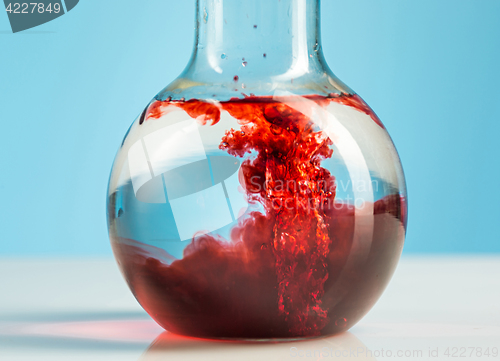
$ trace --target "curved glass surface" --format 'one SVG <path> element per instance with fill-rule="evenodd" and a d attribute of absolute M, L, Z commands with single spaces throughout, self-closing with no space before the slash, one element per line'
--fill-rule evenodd
<path fill-rule="evenodd" d="M 381 294 L 393 273 L 401 254 L 405 235 L 407 206 L 404 176 L 396 150 L 383 124 L 361 98 L 338 81 L 324 63 L 318 43 L 318 0 L 284 0 L 276 4 L 259 0 L 252 5 L 251 31 L 258 31 L 259 26 L 276 38 L 287 39 L 278 28 L 268 28 L 269 16 L 261 9 L 271 7 L 291 32 L 290 41 L 275 46 L 279 59 L 289 58 L 283 71 L 277 71 L 284 61 L 267 68 L 263 65 L 253 72 L 245 72 L 250 65 L 240 61 L 243 72 L 229 80 L 225 79 L 236 63 L 220 63 L 243 49 L 254 55 L 273 57 L 272 45 L 252 38 L 247 48 L 226 35 L 233 18 L 246 22 L 245 13 L 234 4 L 249 4 L 244 1 L 199 0 L 197 17 L 197 43 L 194 56 L 185 72 L 153 100 L 131 126 L 116 157 L 110 178 L 108 198 L 108 223 L 113 250 L 126 280 L 141 305 L 160 325 L 172 332 L 199 337 L 253 339 L 303 338 L 345 331 L 365 315 Z M 201 34 L 209 38 L 206 43 L 200 40 Z"/>

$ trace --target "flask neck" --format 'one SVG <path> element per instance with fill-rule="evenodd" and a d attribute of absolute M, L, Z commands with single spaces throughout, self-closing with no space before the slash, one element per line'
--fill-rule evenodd
<path fill-rule="evenodd" d="M 208 96 L 219 99 L 229 99 L 246 94 L 272 95 L 281 90 L 298 94 L 317 94 L 326 95 L 333 93 L 349 92 L 350 90 L 336 78 L 326 64 L 322 51 L 320 35 L 320 0 L 196 0 L 196 15 L 195 44 L 191 59 L 181 76 L 159 94 L 157 99 L 187 99 Z"/>
<path fill-rule="evenodd" d="M 320 11 L 319 0 L 197 0 L 195 47 L 188 71 L 202 72 L 217 77 L 223 76 L 233 80 L 236 75 L 243 83 L 248 76 L 269 76 L 290 79 L 299 77 L 322 68 L 322 57 L 320 37 Z"/>

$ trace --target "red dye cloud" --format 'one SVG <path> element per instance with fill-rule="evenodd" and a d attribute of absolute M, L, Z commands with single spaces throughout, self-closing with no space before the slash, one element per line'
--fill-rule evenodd
<path fill-rule="evenodd" d="M 377 299 L 391 276 L 400 254 L 404 235 L 405 204 L 397 193 L 374 203 L 374 214 L 363 217 L 374 217 L 374 229 L 365 231 L 361 236 L 372 244 L 369 255 L 349 274 L 343 273 L 348 257 L 357 250 L 352 247 L 355 225 L 358 219 L 353 207 L 335 202 L 335 177 L 320 164 L 332 156 L 331 141 L 308 117 L 284 103 L 259 96 L 213 104 L 196 100 L 169 103 L 183 109 L 192 117 L 201 119 L 203 123 L 216 124 L 223 109 L 240 122 L 241 128 L 228 130 L 220 143 L 220 149 L 237 158 L 252 152 L 257 155 L 244 160 L 241 166 L 240 181 L 249 201 L 263 205 L 264 212 L 251 212 L 232 229 L 230 242 L 207 234 L 196 238 L 185 249 L 183 258 L 168 265 L 155 258 L 154 252 L 145 252 L 137 242 L 114 240 L 114 249 L 126 278 L 140 303 L 159 324 L 173 332 L 200 337 L 275 338 L 316 336 L 345 330 L 362 317 Z M 380 121 L 359 97 L 343 95 L 334 97 L 306 97 L 323 107 L 333 101 L 351 106 L 369 115 L 382 127 Z M 161 101 L 151 104 L 147 117 L 154 118 L 160 117 Z"/>

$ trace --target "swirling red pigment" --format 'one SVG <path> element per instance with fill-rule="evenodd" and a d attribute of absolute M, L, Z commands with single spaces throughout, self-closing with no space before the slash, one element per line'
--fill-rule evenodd
<path fill-rule="evenodd" d="M 335 177 L 320 164 L 332 155 L 332 142 L 307 116 L 284 103 L 270 98 L 249 97 L 242 99 L 214 103 L 192 100 L 185 102 L 154 102 L 146 118 L 151 121 L 160 116 L 162 107 L 173 105 L 181 108 L 204 124 L 218 124 L 222 109 L 240 122 L 241 128 L 228 130 L 220 143 L 220 149 L 235 157 L 242 157 L 252 152 L 255 156 L 247 157 L 241 165 L 240 182 L 250 203 L 261 204 L 263 211 L 250 212 L 232 229 L 230 242 L 208 234 L 194 238 L 181 259 L 168 264 L 142 249 L 139 243 L 114 241 L 114 249 L 123 271 L 140 303 L 166 330 L 199 337 L 276 338 L 315 336 L 342 331 L 361 318 L 379 296 L 391 275 L 402 246 L 406 207 L 398 193 L 374 203 L 374 233 L 363 235 L 372 242 L 370 253 L 350 274 L 343 271 L 352 249 L 356 217 L 353 206 L 336 203 Z M 308 97 L 322 108 L 333 101 L 356 108 L 369 115 L 382 127 L 380 121 L 358 96 Z"/>

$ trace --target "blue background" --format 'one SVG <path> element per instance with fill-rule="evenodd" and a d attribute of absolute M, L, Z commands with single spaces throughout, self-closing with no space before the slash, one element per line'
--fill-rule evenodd
<path fill-rule="evenodd" d="M 182 71 L 190 57 L 194 31 L 194 0 L 133 0 L 111 1 L 83 0 L 69 13 L 49 23 L 18 34 L 11 33 L 6 13 L 0 11 L 0 255 L 109 255 L 111 251 L 107 237 L 105 203 L 108 175 L 116 151 L 128 127 L 152 97 Z M 322 33 L 325 56 L 336 75 L 358 92 L 375 110 L 385 123 L 397 146 L 406 172 L 410 203 L 408 235 L 404 253 L 431 253 L 500 252 L 500 238 L 497 228 L 500 218 L 499 164 L 500 98 L 500 0 L 428 0 L 412 1 L 390 0 L 322 0 Z"/>

